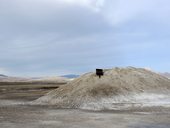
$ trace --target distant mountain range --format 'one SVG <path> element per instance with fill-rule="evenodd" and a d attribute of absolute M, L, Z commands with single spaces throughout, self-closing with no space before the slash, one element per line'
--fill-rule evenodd
<path fill-rule="evenodd" d="M 79 77 L 79 75 L 72 74 L 68 74 L 66 75 L 60 76 L 63 77 L 71 79 Z"/>
<path fill-rule="evenodd" d="M 50 78 L 51 81 L 51 78 L 56 79 L 54 77 L 33 77 L 27 78 L 17 77 L 13 77 L 7 76 L 3 74 L 0 74 L 0 81 L 23 81 L 38 80 L 43 80 L 41 79 L 45 80 L 43 79 L 49 79 Z M 81 75 L 71 74 L 67 74 L 60 77 L 65 78 L 71 79 L 79 77 Z"/>
<path fill-rule="evenodd" d="M 170 79 L 170 73 L 166 72 L 164 73 L 162 73 L 160 74 Z"/>
<path fill-rule="evenodd" d="M 29 84 L 34 83 L 51 84 L 64 83 L 68 83 L 66 82 L 71 81 L 69 79 L 65 77 L 66 78 L 57 76 L 49 77 L 14 77 L 8 76 L 1 74 L 0 75 L 0 84 L 3 83 L 31 83 Z"/>
<path fill-rule="evenodd" d="M 0 77 L 8 77 L 6 75 L 0 74 Z"/>

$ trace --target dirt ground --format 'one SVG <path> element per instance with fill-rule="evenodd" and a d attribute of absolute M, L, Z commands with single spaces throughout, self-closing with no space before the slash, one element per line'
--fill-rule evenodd
<path fill-rule="evenodd" d="M 18 99 L 18 92 L 12 93 L 8 90 L 6 93 L 4 88 L 4 92 L 0 92 L 0 128 L 57 128 L 170 128 L 170 108 L 143 108 L 125 111 L 100 111 L 96 112 L 92 111 L 87 111 L 75 109 L 56 109 L 55 106 L 35 106 L 27 104 L 33 99 L 37 99 L 40 95 L 33 94 L 39 90 L 33 91 L 20 90 L 20 94 L 22 94 L 22 99 L 20 96 Z M 40 90 L 38 94 L 42 94 L 50 90 Z M 15 96 L 16 93 L 16 98 Z"/>
<path fill-rule="evenodd" d="M 64 85 L 62 84 L 17 84 L 19 85 L 15 84 L 1 84 L 0 82 L 0 99 L 4 99 L 9 100 L 29 101 L 37 99 L 37 98 L 42 96 L 48 92 L 59 87 L 60 86 Z"/>

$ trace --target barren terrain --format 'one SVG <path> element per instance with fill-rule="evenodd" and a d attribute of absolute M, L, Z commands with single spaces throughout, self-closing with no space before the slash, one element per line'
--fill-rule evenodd
<path fill-rule="evenodd" d="M 66 85 L 60 84 L 30 84 L 18 84 L 14 83 L 12 84 L 0 85 L 0 128 L 63 128 L 170 128 L 170 116 L 169 95 L 166 93 L 164 95 L 161 93 L 156 93 L 157 95 L 149 93 L 149 95 L 142 91 L 141 95 L 132 95 L 135 97 L 127 97 L 131 101 L 135 99 L 146 103 L 143 107 L 141 103 L 133 103 L 128 101 L 126 102 L 115 102 L 115 100 L 109 99 L 107 97 L 107 101 L 99 102 L 94 101 L 97 105 L 95 104 L 87 104 L 87 106 L 83 106 L 86 108 L 75 109 L 67 108 L 68 109 L 60 108 L 54 104 L 39 104 L 34 104 L 36 100 L 44 95 L 48 96 L 52 94 L 55 96 L 51 99 L 56 98 L 56 91 L 66 87 L 73 90 L 77 82 L 81 85 L 81 81 L 84 76 L 88 84 L 88 74 L 84 74 L 86 75 L 71 82 Z M 90 88 L 91 92 L 86 88 L 87 94 L 91 97 L 96 97 L 102 96 L 106 97 L 114 92 L 109 90 L 114 89 L 109 87 L 105 90 L 102 86 L 98 86 L 95 82 L 95 88 Z M 160 77 L 162 78 L 158 80 L 160 81 L 162 80 L 166 83 L 163 83 L 163 88 L 161 91 L 165 93 L 169 88 L 167 83 L 168 79 Z M 97 79 L 92 72 L 92 78 Z M 108 109 L 108 104 L 110 104 L 112 109 Z M 69 94 L 75 96 L 77 92 L 73 95 L 73 91 Z M 157 83 L 157 89 L 160 89 L 161 85 L 160 87 Z M 67 90 L 64 90 L 68 96 L 66 98 L 69 96 Z M 103 107 L 107 107 L 107 109 L 103 109 Z M 158 77 L 155 73 L 150 76 L 156 75 Z M 151 106 L 151 101 L 154 101 Z M 121 95 L 125 93 L 122 91 Z M 80 88 L 81 91 L 84 88 Z M 100 107 L 97 110 L 96 107 Z M 84 87 L 87 85 L 85 83 Z M 45 95 L 48 91 L 49 93 Z M 123 107 L 126 106 L 126 109 Z M 70 87 L 66 86 L 70 85 Z M 54 88 L 58 88 L 54 90 Z M 129 107 L 126 105 L 130 105 Z"/>

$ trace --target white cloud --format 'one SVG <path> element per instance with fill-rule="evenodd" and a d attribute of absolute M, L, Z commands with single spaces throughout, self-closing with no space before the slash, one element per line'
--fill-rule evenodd
<path fill-rule="evenodd" d="M 166 13 L 170 11 L 169 7 L 169 3 L 170 4 L 168 0 L 125 0 L 51 0 L 49 1 L 54 2 L 57 4 L 70 5 L 77 6 L 81 6 L 90 9 L 95 12 L 102 14 L 105 19 L 110 23 L 115 26 L 118 26 L 123 24 L 133 19 L 140 17 L 142 18 L 144 16 L 145 18 L 150 17 L 155 18 L 155 20 L 159 20 L 160 21 L 165 22 L 165 18 L 169 17 L 169 13 Z M 169 19 L 168 22 L 166 23 L 169 23 Z"/>
<path fill-rule="evenodd" d="M 170 9 L 169 7 L 170 3 L 168 0 L 105 0 L 104 7 L 103 6 L 101 12 L 103 15 L 112 25 L 117 26 L 121 25 L 131 20 L 135 20 L 138 18 L 143 18 L 147 20 L 147 18 L 151 18 L 151 19 L 156 21 L 157 20 L 162 22 L 166 22 L 168 18 L 168 23 L 167 21 L 168 24 L 170 20 L 168 17 L 169 17 L 169 13 Z"/>
<path fill-rule="evenodd" d="M 76 4 L 85 5 L 89 5 L 93 4 L 98 5 L 103 3 L 105 1 L 103 0 L 80 0 L 82 1 L 74 0 L 58 0 L 60 1 L 68 3 Z"/>
<path fill-rule="evenodd" d="M 105 0 L 57 0 L 57 2 L 60 1 L 58 2 L 63 2 L 69 4 L 78 5 L 87 7 L 97 12 L 101 10 L 99 9 L 104 6 Z"/>

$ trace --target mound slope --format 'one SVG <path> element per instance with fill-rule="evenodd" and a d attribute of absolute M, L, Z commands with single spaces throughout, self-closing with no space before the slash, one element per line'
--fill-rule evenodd
<path fill-rule="evenodd" d="M 55 105 L 59 108 L 72 108 L 93 109 L 97 110 L 108 109 L 116 109 L 115 104 L 134 103 L 149 103 L 153 102 L 162 101 L 162 99 L 166 99 L 169 98 L 168 92 L 170 91 L 170 80 L 158 74 L 145 69 L 139 68 L 128 67 L 126 68 L 116 68 L 104 70 L 104 75 L 100 78 L 93 72 L 85 74 L 78 78 L 70 82 L 66 85 L 62 86 L 57 89 L 50 92 L 46 95 L 36 100 L 34 103 L 38 104 Z"/>

